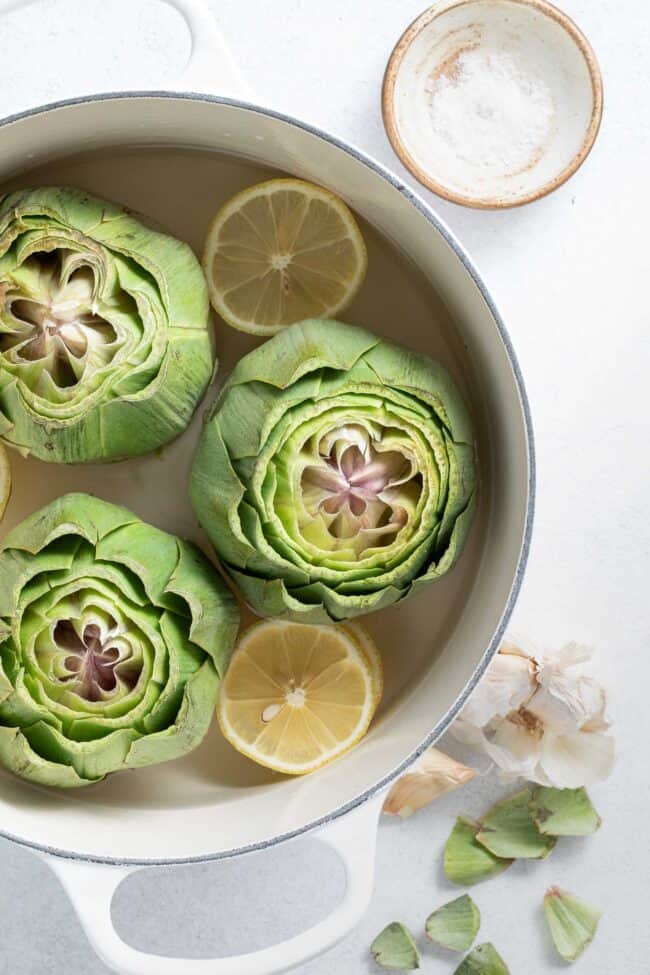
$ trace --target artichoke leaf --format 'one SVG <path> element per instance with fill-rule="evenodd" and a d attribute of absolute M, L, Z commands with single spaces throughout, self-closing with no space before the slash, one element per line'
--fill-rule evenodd
<path fill-rule="evenodd" d="M 539 832 L 553 836 L 580 836 L 592 834 L 600 828 L 601 820 L 592 803 L 584 787 L 576 789 L 561 789 L 538 786 L 533 791 L 530 803 L 531 815 Z"/>
<path fill-rule="evenodd" d="M 469 886 L 500 873 L 512 864 L 513 860 L 497 856 L 477 841 L 480 824 L 464 816 L 459 816 L 446 843 L 444 853 L 444 868 L 447 878 L 454 883 L 465 886 Z"/>
<path fill-rule="evenodd" d="M 554 837 L 540 833 L 531 814 L 530 804 L 532 796 L 531 788 L 525 788 L 493 805 L 483 817 L 481 821 L 481 827 L 476 837 L 477 841 L 496 856 L 516 859 L 543 858 L 549 854 L 555 845 Z"/>

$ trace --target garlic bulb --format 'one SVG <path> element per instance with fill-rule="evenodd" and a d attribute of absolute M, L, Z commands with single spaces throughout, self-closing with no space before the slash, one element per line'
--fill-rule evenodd
<path fill-rule="evenodd" d="M 383 808 L 384 813 L 406 818 L 438 797 L 459 787 L 472 779 L 476 774 L 475 770 L 468 767 L 432 747 L 422 754 L 409 771 L 399 778 L 390 791 Z"/>
<path fill-rule="evenodd" d="M 503 780 L 512 780 L 521 777 L 540 784 L 560 788 L 576 788 L 607 777 L 611 771 L 614 759 L 614 740 L 607 732 L 609 722 L 606 716 L 606 693 L 604 687 L 585 671 L 585 666 L 592 657 L 592 649 L 571 642 L 554 654 L 535 657 L 511 643 L 504 643 L 484 677 L 451 730 L 457 739 L 484 752 L 498 769 Z"/>

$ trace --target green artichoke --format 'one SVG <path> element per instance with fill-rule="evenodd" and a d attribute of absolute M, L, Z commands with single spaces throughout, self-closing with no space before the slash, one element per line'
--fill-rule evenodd
<path fill-rule="evenodd" d="M 46 786 L 73 787 L 95 782 L 111 772 L 178 758 L 199 744 L 212 721 L 220 679 L 226 669 L 238 627 L 238 611 L 234 598 L 208 560 L 194 547 L 143 522 L 127 510 L 83 494 L 67 494 L 29 517 L 9 534 L 0 549 L 0 761 L 12 772 Z"/>
<path fill-rule="evenodd" d="M 472 519 L 475 494 L 474 446 L 468 414 L 448 373 L 434 361 L 383 340 L 368 331 L 330 320 L 309 320 L 290 327 L 240 360 L 216 403 L 203 432 L 192 470 L 192 501 L 198 517 L 226 568 L 255 612 L 311 623 L 338 621 L 389 606 L 446 573 L 458 558 Z"/>
<path fill-rule="evenodd" d="M 76 189 L 53 187 L 20 191 L 0 197 L 0 435 L 23 452 L 45 460 L 68 463 L 115 460 L 149 452 L 180 434 L 187 426 L 213 372 L 207 289 L 200 266 L 187 244 L 147 228 L 121 208 Z"/>

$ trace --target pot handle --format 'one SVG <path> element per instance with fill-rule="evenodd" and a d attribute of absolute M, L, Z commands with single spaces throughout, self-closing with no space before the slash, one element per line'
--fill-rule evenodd
<path fill-rule="evenodd" d="M 85 860 L 74 860 L 42 853 L 38 853 L 58 877 L 69 897 L 91 944 L 105 964 L 120 975 L 272 975 L 285 971 L 329 950 L 356 926 L 367 909 L 372 893 L 378 820 L 384 796 L 369 801 L 319 831 L 315 836 L 334 850 L 343 862 L 346 875 L 346 891 L 342 900 L 330 915 L 306 931 L 283 942 L 256 952 L 216 959 L 194 959 L 168 958 L 143 952 L 128 945 L 118 936 L 111 919 L 111 901 L 121 881 L 141 867 L 108 865 Z"/>
<path fill-rule="evenodd" d="M 184 67 L 170 85 L 160 86 L 165 90 L 180 90 L 205 93 L 251 100 L 251 94 L 228 48 L 211 10 L 205 0 L 160 0 L 175 9 L 184 19 L 190 33 L 191 49 L 189 57 Z M 0 15 L 31 6 L 37 0 L 0 0 Z"/>
<path fill-rule="evenodd" d="M 190 55 L 178 81 L 183 90 L 215 94 L 250 100 L 251 93 L 237 66 L 218 26 L 214 15 L 205 0 L 161 0 L 165 3 L 177 10 L 186 22 L 191 38 L 191 48 Z"/>

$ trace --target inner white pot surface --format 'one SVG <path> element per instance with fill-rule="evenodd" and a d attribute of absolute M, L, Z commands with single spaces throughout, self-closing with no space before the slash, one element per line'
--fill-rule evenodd
<path fill-rule="evenodd" d="M 532 503 L 532 448 L 523 391 L 507 339 L 479 279 L 444 227 L 404 186 L 355 153 L 290 120 L 228 102 L 204 97 L 135 96 L 92 99 L 21 117 L 0 128 L 0 178 L 5 189 L 28 185 L 73 184 L 134 208 L 200 251 L 207 226 L 217 207 L 237 190 L 277 173 L 289 173 L 321 183 L 343 196 L 360 216 L 369 251 L 369 277 L 345 318 L 442 360 L 457 380 L 473 413 L 480 469 L 480 509 L 462 560 L 450 574 L 417 597 L 365 620 L 383 652 L 386 674 L 385 699 L 366 739 L 346 757 L 309 778 L 288 779 L 260 768 L 236 754 L 214 728 L 200 748 L 183 760 L 114 776 L 94 787 L 72 791 L 42 790 L 4 773 L 0 782 L 0 830 L 7 836 L 52 850 L 99 859 L 158 861 L 229 855 L 300 832 L 354 806 L 386 783 L 404 763 L 445 729 L 496 648 L 517 591 L 528 542 Z M 186 494 L 189 469 L 207 400 L 185 435 L 159 455 L 113 465 L 72 468 L 12 457 L 16 482 L 3 530 L 60 494 L 75 488 L 127 506 L 154 524 L 208 546 L 196 523 Z M 218 322 L 219 385 L 237 359 L 257 343 Z"/>

